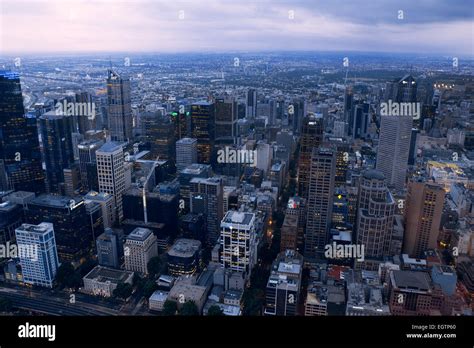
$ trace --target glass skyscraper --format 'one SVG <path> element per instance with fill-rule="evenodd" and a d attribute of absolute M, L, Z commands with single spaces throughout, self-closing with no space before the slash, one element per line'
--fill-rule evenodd
<path fill-rule="evenodd" d="M 0 185 L 3 190 L 12 189 L 39 193 L 44 191 L 44 176 L 41 164 L 41 156 L 35 119 L 26 119 L 24 108 L 19 75 L 15 73 L 6 71 L 0 71 Z"/>

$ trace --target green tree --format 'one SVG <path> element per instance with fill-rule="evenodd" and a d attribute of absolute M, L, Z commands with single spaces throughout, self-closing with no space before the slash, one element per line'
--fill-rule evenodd
<path fill-rule="evenodd" d="M 199 315 L 199 311 L 198 308 L 194 302 L 195 301 L 189 301 L 185 303 L 184 303 L 181 308 L 179 312 L 179 315 L 184 316 L 195 316 Z"/>
<path fill-rule="evenodd" d="M 177 304 L 175 301 L 167 300 L 166 300 L 163 306 L 162 314 L 165 316 L 172 316 L 176 315 L 177 308 Z"/>
<path fill-rule="evenodd" d="M 143 287 L 143 296 L 148 299 L 158 288 L 158 287 L 155 281 L 151 280 L 147 280 Z"/>
<path fill-rule="evenodd" d="M 157 256 L 150 259 L 147 265 L 147 269 L 150 277 L 154 277 L 161 274 L 163 270 L 163 263 L 160 257 L 158 256 Z"/>
<path fill-rule="evenodd" d="M 113 292 L 113 296 L 124 299 L 126 299 L 131 296 L 133 288 L 132 285 L 131 285 L 127 283 L 119 283 L 116 288 Z"/>
<path fill-rule="evenodd" d="M 224 314 L 223 310 L 218 306 L 216 305 L 212 305 L 208 310 L 208 316 L 223 316 Z"/>
<path fill-rule="evenodd" d="M 56 281 L 58 285 L 61 289 L 65 287 L 73 288 L 77 288 L 81 286 L 82 278 L 79 272 L 76 271 L 71 263 L 67 262 L 62 264 L 58 269 L 56 275 Z"/>

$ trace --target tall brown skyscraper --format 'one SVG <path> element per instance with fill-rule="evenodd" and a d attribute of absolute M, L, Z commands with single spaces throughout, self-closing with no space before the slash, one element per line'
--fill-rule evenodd
<path fill-rule="evenodd" d="M 328 234 L 331 222 L 333 201 L 336 163 L 336 154 L 333 149 L 319 147 L 321 148 L 314 148 L 311 159 L 310 175 L 308 195 L 307 223 L 306 228 L 304 256 L 311 258 L 322 256 L 326 244 L 328 240 Z"/>
<path fill-rule="evenodd" d="M 111 70 L 108 71 L 107 86 L 108 121 L 109 129 L 112 141 L 123 142 L 131 140 L 133 135 L 132 132 L 133 123 L 131 107 L 131 102 L 130 79 L 121 77 L 118 73 Z"/>
<path fill-rule="evenodd" d="M 308 196 L 311 162 L 312 149 L 321 145 L 323 137 L 323 118 L 312 114 L 307 116 L 303 120 L 302 131 L 300 140 L 300 144 L 298 166 L 298 192 L 300 196 L 306 198 Z"/>
<path fill-rule="evenodd" d="M 441 186 L 435 184 L 417 180 L 409 181 L 405 213 L 406 228 L 404 238 L 404 246 L 403 251 L 413 257 L 420 257 L 424 250 L 436 248 L 445 196 L 445 192 Z"/>

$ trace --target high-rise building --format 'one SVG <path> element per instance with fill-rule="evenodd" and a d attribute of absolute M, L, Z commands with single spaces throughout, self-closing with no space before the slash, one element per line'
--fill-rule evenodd
<path fill-rule="evenodd" d="M 122 77 L 114 71 L 110 70 L 108 72 L 107 85 L 107 107 L 108 126 L 111 138 L 112 141 L 123 142 L 132 140 L 132 133 L 133 121 L 131 109 L 131 100 L 130 79 Z"/>
<path fill-rule="evenodd" d="M 22 206 L 4 198 L 3 203 L 0 203 L 0 244 L 3 245 L 9 241 L 14 240 L 15 230 L 17 227 L 21 225 L 23 218 L 23 211 Z"/>
<path fill-rule="evenodd" d="M 222 252 L 221 261 L 224 268 L 244 274 L 245 279 L 249 280 L 252 269 L 256 264 L 257 260 L 257 251 L 256 232 L 255 228 L 256 222 L 256 218 L 254 213 L 240 212 L 229 210 L 223 219 L 220 225 L 220 240 Z"/>
<path fill-rule="evenodd" d="M 411 180 L 408 185 L 408 192 L 406 201 L 405 218 L 406 225 L 404 237 L 404 252 L 413 257 L 421 257 L 427 249 L 436 249 L 445 197 L 445 190 L 439 185 L 418 180 Z"/>
<path fill-rule="evenodd" d="M 78 144 L 79 156 L 79 163 L 81 178 L 81 182 L 83 189 L 87 191 L 90 190 L 99 191 L 97 168 L 96 155 L 96 151 L 104 144 L 103 140 L 92 140 L 87 140 Z"/>
<path fill-rule="evenodd" d="M 37 225 L 27 224 L 23 224 L 15 230 L 17 244 L 19 251 L 20 262 L 22 269 L 23 279 L 25 283 L 52 288 L 53 282 L 59 265 L 58 256 L 56 248 L 55 233 L 52 223 L 43 222 Z"/>
<path fill-rule="evenodd" d="M 80 199 L 54 195 L 40 195 L 28 203 L 25 212 L 25 222 L 32 224 L 39 224 L 42 222 L 48 222 L 53 223 L 58 253 L 61 261 L 67 261 L 78 260 L 83 256 L 89 253 L 92 246 L 93 237 L 92 232 L 84 202 Z"/>
<path fill-rule="evenodd" d="M 192 137 L 197 139 L 198 145 L 198 162 L 201 163 L 207 164 L 211 163 L 211 158 L 214 141 L 215 115 L 214 104 L 207 102 L 200 102 L 192 105 L 191 108 L 191 119 Z"/>
<path fill-rule="evenodd" d="M 0 70 L 0 182 L 0 186 L 3 191 L 11 189 L 33 192 L 37 193 L 44 192 L 45 189 L 41 155 L 36 124 L 36 119 L 29 119 L 25 117 L 19 74 Z"/>
<path fill-rule="evenodd" d="M 353 139 L 365 138 L 370 123 L 369 116 L 369 104 L 360 102 L 361 103 L 354 104 L 351 111 L 352 115 L 351 122 L 348 129 L 348 135 L 351 135 Z"/>
<path fill-rule="evenodd" d="M 223 215 L 223 186 L 222 179 L 217 177 L 213 177 L 211 178 L 193 178 L 190 182 L 190 211 L 193 213 L 201 213 L 205 215 L 207 219 L 207 225 L 208 233 L 207 240 L 212 245 L 216 242 L 219 236 L 219 228 Z"/>
<path fill-rule="evenodd" d="M 300 196 L 306 198 L 308 195 L 310 172 L 311 162 L 311 155 L 314 147 L 318 147 L 321 145 L 323 138 L 323 118 L 312 114 L 310 114 L 303 119 L 300 142 L 298 166 L 298 192 Z"/>
<path fill-rule="evenodd" d="M 233 144 L 236 136 L 237 128 L 237 103 L 232 97 L 226 96 L 215 99 L 215 139 L 216 143 L 225 144 Z"/>
<path fill-rule="evenodd" d="M 395 102 L 409 102 L 409 103 L 417 101 L 416 94 L 417 96 L 417 84 L 412 75 L 406 75 L 400 79 L 395 79 L 394 81 L 387 83 L 386 87 L 385 96 L 385 101 L 391 100 Z"/>
<path fill-rule="evenodd" d="M 102 192 L 90 191 L 84 197 L 85 201 L 89 201 L 94 202 L 99 204 L 101 208 L 104 228 L 111 228 L 114 224 L 116 220 L 116 214 L 114 196 L 106 192 Z"/>
<path fill-rule="evenodd" d="M 40 132 L 43 144 L 43 157 L 46 167 L 46 188 L 48 193 L 64 193 L 63 184 L 64 186 L 64 174 L 63 170 L 70 167 L 74 162 L 74 154 L 71 135 L 72 123 L 72 118 L 67 115 L 59 113 L 56 109 L 55 111 L 50 111 L 42 115 L 39 119 Z"/>
<path fill-rule="evenodd" d="M 148 112 L 141 115 L 141 122 L 143 139 L 149 148 L 151 157 L 155 160 L 158 156 L 160 159 L 174 159 L 175 155 L 174 147 L 175 145 L 175 126 L 170 117 L 164 115 L 159 112 Z"/>
<path fill-rule="evenodd" d="M 382 115 L 381 120 L 379 143 L 377 152 L 376 169 L 381 171 L 387 179 L 387 184 L 399 191 L 403 190 L 407 173 L 409 153 L 413 119 L 408 116 L 396 116 Z"/>
<path fill-rule="evenodd" d="M 265 293 L 266 293 L 265 315 L 288 316 L 294 316 L 298 314 L 298 309 L 299 295 L 301 286 L 303 265 L 303 258 L 300 254 L 293 250 L 287 250 L 281 252 L 273 263 L 271 269 L 271 273 L 268 280 Z"/>
<path fill-rule="evenodd" d="M 387 188 L 384 175 L 380 171 L 374 170 L 365 170 L 360 178 L 358 216 L 357 225 L 357 244 L 364 245 L 365 254 L 365 258 L 375 259 L 379 259 L 385 256 L 389 256 L 394 222 L 395 206 L 395 201 L 391 193 Z"/>
<path fill-rule="evenodd" d="M 176 142 L 176 166 L 178 170 L 182 170 L 194 163 L 197 163 L 197 139 L 189 138 L 182 138 Z"/>
<path fill-rule="evenodd" d="M 321 148 L 314 148 L 312 153 L 309 180 L 309 186 L 307 202 L 308 201 L 304 256 L 312 258 L 322 256 L 326 244 L 327 244 L 332 215 L 334 189 L 336 165 L 336 153 L 331 149 L 319 147 Z"/>
<path fill-rule="evenodd" d="M 137 272 L 146 275 L 148 274 L 147 266 L 150 259 L 158 255 L 157 243 L 156 242 L 156 237 L 149 229 L 137 227 L 125 238 L 124 248 L 125 270 Z"/>
<path fill-rule="evenodd" d="M 245 116 L 247 117 L 245 118 L 255 118 L 257 115 L 257 91 L 254 89 L 249 89 L 247 92 L 246 112 Z"/>
<path fill-rule="evenodd" d="M 167 253 L 168 271 L 171 276 L 192 275 L 199 271 L 201 266 L 201 242 L 197 240 L 192 239 L 178 238 Z"/>
<path fill-rule="evenodd" d="M 125 190 L 125 174 L 124 155 L 122 146 L 114 142 L 107 142 L 96 151 L 97 171 L 98 175 L 99 191 L 102 192 L 108 193 L 114 196 L 115 209 L 115 213 L 118 220 L 121 221 L 123 217 L 122 200 L 122 195 Z"/>
<path fill-rule="evenodd" d="M 120 238 L 118 234 L 114 232 L 111 228 L 106 228 L 104 232 L 96 240 L 96 244 L 98 261 L 99 265 L 114 268 L 120 268 Z"/>

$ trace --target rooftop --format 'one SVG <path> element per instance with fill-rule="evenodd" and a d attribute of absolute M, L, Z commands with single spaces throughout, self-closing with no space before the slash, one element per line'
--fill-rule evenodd
<path fill-rule="evenodd" d="M 191 257 L 196 254 L 196 252 L 200 250 L 201 246 L 201 242 L 197 240 L 181 238 L 182 239 L 177 239 L 175 243 L 173 245 L 168 252 L 168 255 L 178 257 Z"/>
<path fill-rule="evenodd" d="M 429 280 L 429 276 L 425 272 L 419 271 L 400 271 L 394 270 L 391 274 L 391 280 L 394 287 L 401 290 L 417 292 L 417 291 L 426 292 L 430 290 Z"/>
<path fill-rule="evenodd" d="M 121 270 L 114 269 L 101 266 L 97 266 L 91 270 L 83 279 L 89 279 L 94 280 L 101 283 L 108 282 L 114 283 L 116 284 L 120 283 L 125 282 L 133 275 L 133 272 Z"/>

